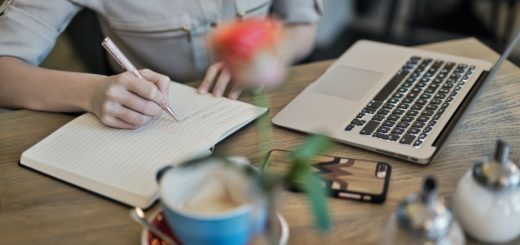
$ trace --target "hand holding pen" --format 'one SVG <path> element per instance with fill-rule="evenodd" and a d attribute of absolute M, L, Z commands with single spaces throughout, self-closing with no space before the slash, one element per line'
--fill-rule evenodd
<path fill-rule="evenodd" d="M 133 72 L 126 72 L 116 75 L 102 78 L 99 84 L 92 93 L 93 98 L 90 103 L 91 103 L 92 112 L 98 116 L 104 124 L 118 128 L 125 128 L 130 129 L 139 127 L 151 119 L 152 117 L 160 115 L 163 110 L 169 106 L 166 97 L 169 85 L 171 81 L 168 77 L 150 70 L 146 69 Z M 138 73 L 143 79 L 131 73 Z"/>

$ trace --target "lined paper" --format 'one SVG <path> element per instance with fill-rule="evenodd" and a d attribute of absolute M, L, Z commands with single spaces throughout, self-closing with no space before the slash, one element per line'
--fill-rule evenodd
<path fill-rule="evenodd" d="M 248 122 L 262 114 L 267 110 L 264 108 L 258 107 L 242 102 L 221 97 L 216 97 L 210 94 L 199 95 L 194 88 L 172 83 L 170 87 L 169 96 L 171 104 L 180 119 L 180 122 L 175 121 L 165 113 L 150 122 L 151 127 L 160 130 L 191 138 L 197 138 L 202 141 L 206 142 L 210 145 L 217 143 L 226 132 L 228 130 L 234 128 L 244 122 Z"/>
<path fill-rule="evenodd" d="M 193 88 L 172 82 L 169 96 L 171 105 L 182 120 L 178 123 L 165 114 L 134 130 L 115 129 L 103 125 L 93 114 L 87 113 L 73 120 L 22 154 L 21 164 L 130 205 L 145 207 L 150 204 L 156 196 L 157 186 L 155 179 L 156 172 L 165 165 L 175 165 L 198 156 L 210 153 L 209 149 L 221 139 L 263 113 L 267 109 L 223 98 L 217 98 L 210 95 L 199 95 Z"/>
<path fill-rule="evenodd" d="M 170 134 L 165 134 L 149 128 L 144 128 L 136 130 L 127 130 L 108 128 L 101 124 L 93 114 L 86 114 L 78 120 L 74 120 L 32 148 L 24 154 L 26 158 L 64 170 L 114 187 L 146 196 L 152 195 L 157 187 L 155 183 L 155 175 L 159 168 L 166 165 L 173 164 L 186 160 L 208 149 L 207 145 Z"/>

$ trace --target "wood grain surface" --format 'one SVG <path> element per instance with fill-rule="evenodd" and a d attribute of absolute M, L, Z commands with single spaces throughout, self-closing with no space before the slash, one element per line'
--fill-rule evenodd
<path fill-rule="evenodd" d="M 330 199 L 331 215 L 335 223 L 332 232 L 321 234 L 314 229 L 313 219 L 305 198 L 298 194 L 286 193 L 281 211 L 290 225 L 290 244 L 374 244 L 379 241 L 382 228 L 390 214 L 407 195 L 418 190 L 424 177 L 431 174 L 440 181 L 440 195 L 444 197 L 448 206 L 458 181 L 479 157 L 492 153 L 497 138 L 505 140 L 513 146 L 513 157 L 518 158 L 520 154 L 520 101 L 517 94 L 520 90 L 520 70 L 508 61 L 481 96 L 466 113 L 458 127 L 454 131 L 435 161 L 430 166 L 420 166 L 360 149 L 344 145 L 338 145 L 328 154 L 340 156 L 389 162 L 393 168 L 387 201 L 382 205 L 335 199 Z M 21 110 L 12 112 L 0 113 L 0 244 L 138 244 L 142 228 L 129 218 L 127 207 L 36 172 L 20 167 L 18 163 L 21 153 L 73 118 L 68 115 Z M 294 97 L 321 74 L 333 61 L 325 61 L 291 68 L 287 83 L 268 94 L 272 108 L 271 115 L 275 115 Z M 256 164 L 261 161 L 258 151 L 256 123 L 252 123 L 217 145 L 218 153 L 244 155 Z M 469 38 L 421 46 L 419 48 L 487 60 L 494 62 L 499 56 L 476 39 Z M 273 126 L 273 148 L 292 149 L 303 141 L 307 135 Z M 151 210 L 160 208 L 156 204 Z M 243 100 L 250 101 L 246 95 Z"/>

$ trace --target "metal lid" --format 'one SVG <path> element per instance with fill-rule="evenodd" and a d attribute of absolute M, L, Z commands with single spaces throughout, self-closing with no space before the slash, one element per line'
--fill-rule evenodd
<path fill-rule="evenodd" d="M 397 214 L 398 221 L 401 227 L 411 235 L 417 238 L 433 241 L 439 240 L 445 236 L 450 230 L 453 218 L 451 213 L 437 196 L 437 183 L 433 177 L 427 177 L 424 182 L 422 190 L 420 193 L 416 193 L 409 196 L 401 203 L 398 209 Z"/>
<path fill-rule="evenodd" d="M 478 183 L 488 188 L 498 191 L 520 188 L 520 170 L 518 165 L 511 160 L 511 146 L 504 142 L 498 139 L 493 160 L 486 159 L 476 164 L 473 169 L 473 176 Z"/>

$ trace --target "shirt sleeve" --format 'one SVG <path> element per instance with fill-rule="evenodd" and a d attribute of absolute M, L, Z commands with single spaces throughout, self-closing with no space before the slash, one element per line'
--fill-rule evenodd
<path fill-rule="evenodd" d="M 25 0 L 6 0 L 0 9 L 0 56 L 11 56 L 19 58 L 33 65 L 40 65 L 55 45 L 56 40 L 59 35 L 66 27 L 72 18 L 81 8 L 81 7 L 66 0 L 47 0 L 43 1 Z"/>
<path fill-rule="evenodd" d="M 323 4 L 322 0 L 274 0 L 272 6 L 273 14 L 278 17 L 282 19 L 285 23 L 292 24 L 310 24 L 315 23 L 319 21 L 323 12 Z"/>

